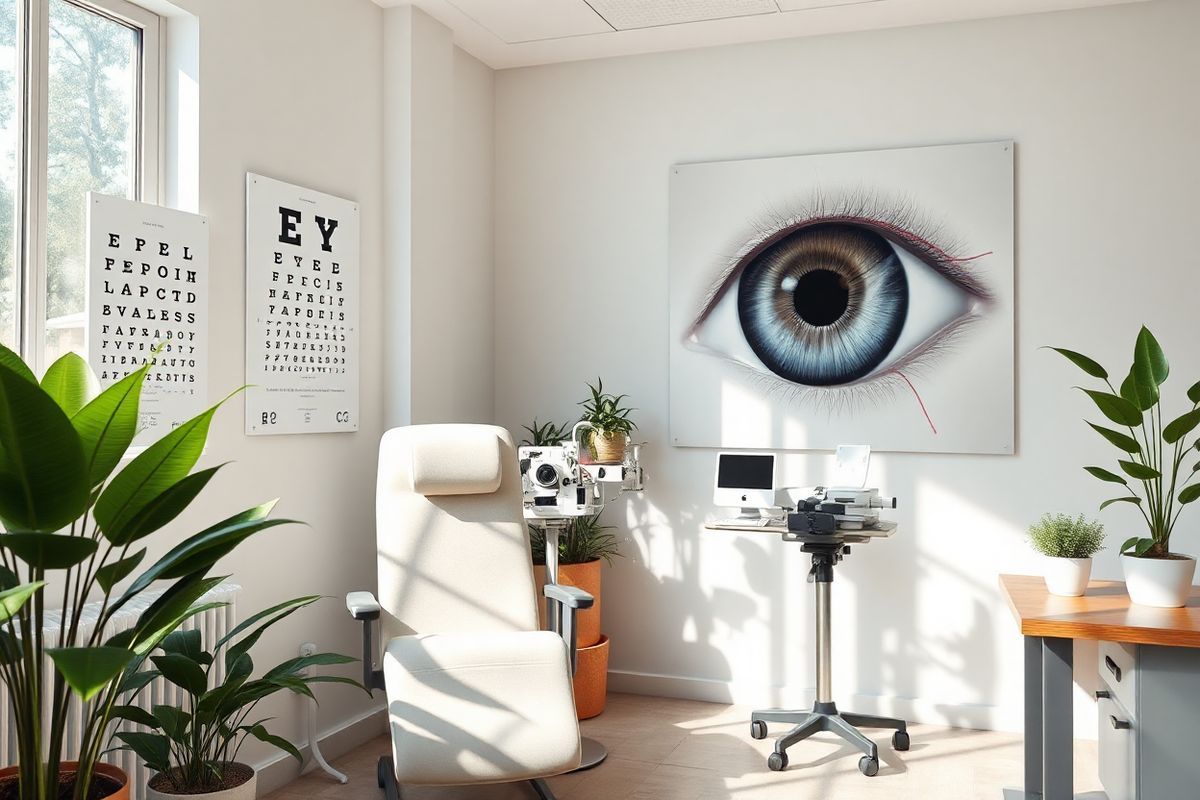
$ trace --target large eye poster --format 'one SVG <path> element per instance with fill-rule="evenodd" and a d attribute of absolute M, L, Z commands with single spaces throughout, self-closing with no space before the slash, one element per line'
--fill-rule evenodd
<path fill-rule="evenodd" d="M 246 287 L 246 433 L 251 435 L 354 431 L 358 429 L 359 397 L 359 207 L 352 201 L 247 172 Z"/>
<path fill-rule="evenodd" d="M 86 347 L 88 362 L 104 388 L 121 380 L 153 360 L 140 395 L 138 432 L 132 444 L 136 447 L 149 445 L 208 406 L 209 312 L 209 225 L 204 216 L 92 192 L 87 195 L 87 259 L 88 273 Z"/>
<path fill-rule="evenodd" d="M 869 443 L 875 450 L 1012 454 L 1014 445 L 1014 197 L 1012 141 L 678 165 L 670 173 L 669 272 L 670 436 L 680 446 L 781 449 L 830 449 L 846 441 Z"/>

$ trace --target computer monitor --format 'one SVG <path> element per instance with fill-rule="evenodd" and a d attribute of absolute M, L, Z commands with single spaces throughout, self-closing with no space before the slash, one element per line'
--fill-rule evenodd
<path fill-rule="evenodd" d="M 753 517 L 760 516 L 760 509 L 776 507 L 775 478 L 775 454 L 721 452 L 718 456 L 713 504 L 724 507 L 736 507 L 741 509 L 740 516 Z"/>

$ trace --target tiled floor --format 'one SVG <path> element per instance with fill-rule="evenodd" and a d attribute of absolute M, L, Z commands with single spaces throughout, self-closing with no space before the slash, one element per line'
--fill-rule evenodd
<path fill-rule="evenodd" d="M 582 724 L 584 734 L 602 742 L 609 748 L 609 758 L 595 769 L 550 779 L 559 800 L 829 800 L 1001 800 L 1003 787 L 1020 784 L 1022 748 L 1018 735 L 911 725 L 911 750 L 897 754 L 890 749 L 888 731 L 868 731 L 881 745 L 881 770 L 875 778 L 865 778 L 857 770 L 858 753 L 826 733 L 791 748 L 789 769 L 773 774 L 764 765 L 773 740 L 753 741 L 749 736 L 748 709 L 700 702 L 612 694 L 606 713 Z M 321 773 L 310 773 L 270 796 L 272 800 L 379 800 L 381 793 L 376 787 L 375 762 L 390 746 L 382 737 L 334 761 L 351 776 L 350 784 L 340 786 Z M 403 800 L 530 800 L 535 796 L 527 785 L 445 789 L 402 788 Z M 1076 790 L 1097 790 L 1095 742 L 1076 742 Z"/>

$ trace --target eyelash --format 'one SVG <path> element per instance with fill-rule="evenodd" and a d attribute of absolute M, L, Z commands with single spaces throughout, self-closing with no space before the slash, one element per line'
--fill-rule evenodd
<path fill-rule="evenodd" d="M 768 246 L 800 229 L 823 223 L 844 222 L 865 227 L 911 251 L 933 269 L 986 306 L 995 303 L 995 296 L 964 265 L 990 255 L 989 251 L 968 256 L 958 255 L 962 245 L 948 236 L 941 226 L 922 216 L 911 202 L 860 190 L 831 200 L 818 191 L 808 204 L 787 215 L 771 209 L 752 223 L 753 230 L 705 295 L 702 310 L 688 330 L 689 335 L 706 319 L 723 292 L 731 290 L 747 264 Z M 920 374 L 942 352 L 952 349 L 954 342 L 979 319 L 972 314 L 958 319 L 932 335 L 919 347 L 885 372 L 837 387 L 813 387 L 789 382 L 749 367 L 742 366 L 766 397 L 777 397 L 785 403 L 816 401 L 830 413 L 839 410 L 852 411 L 862 405 L 890 400 L 898 389 L 912 387 L 905 374 Z"/>

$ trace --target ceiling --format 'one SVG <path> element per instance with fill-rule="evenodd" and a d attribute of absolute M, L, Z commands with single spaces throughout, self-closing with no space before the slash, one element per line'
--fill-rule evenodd
<path fill-rule="evenodd" d="M 755 41 L 1102 6 L 1146 0 L 374 0 L 382 7 L 415 4 L 455 32 L 455 43 L 495 69 Z"/>

